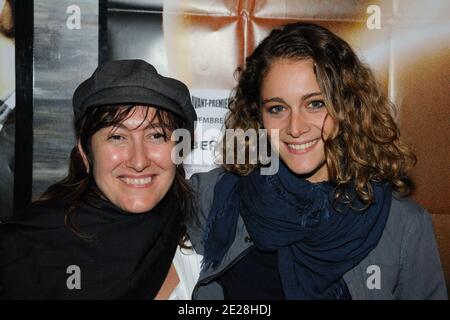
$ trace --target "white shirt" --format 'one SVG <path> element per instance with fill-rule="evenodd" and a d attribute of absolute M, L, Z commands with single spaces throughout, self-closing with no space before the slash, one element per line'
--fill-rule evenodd
<path fill-rule="evenodd" d="M 192 249 L 184 249 L 178 246 L 173 260 L 173 263 L 177 273 L 180 281 L 177 286 L 172 292 L 167 300 L 191 300 L 192 292 L 199 277 L 200 272 L 201 268 L 201 263 L 203 256 L 198 254 Z M 188 241 L 186 244 L 189 246 L 192 244 Z"/>

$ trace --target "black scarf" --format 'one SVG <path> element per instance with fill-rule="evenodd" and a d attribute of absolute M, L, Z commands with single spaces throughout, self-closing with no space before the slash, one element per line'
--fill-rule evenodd
<path fill-rule="evenodd" d="M 0 297 L 6 299 L 153 299 L 158 292 L 166 276 L 172 262 L 181 232 L 181 215 L 170 193 L 150 212 L 139 214 L 132 214 L 124 212 L 106 201 L 90 197 L 88 202 L 76 210 L 75 221 L 83 235 L 89 236 L 90 240 L 85 240 L 74 234 L 64 223 L 64 217 L 68 207 L 68 201 L 60 201 L 49 204 L 32 206 L 20 218 L 3 223 L 0 227 Z M 79 266 L 81 273 L 81 289 L 69 290 L 66 282 L 74 272 L 67 273 L 67 268 L 71 265 Z"/>
<path fill-rule="evenodd" d="M 227 172 L 215 188 L 213 205 L 210 212 L 204 236 L 205 252 L 203 268 L 217 267 L 235 239 L 238 216 L 242 216 L 246 227 L 256 246 L 263 251 L 278 251 L 278 266 L 285 295 L 288 299 L 338 299 L 343 290 L 342 276 L 364 259 L 377 244 L 382 234 L 388 217 L 391 200 L 391 188 L 389 184 L 373 184 L 374 202 L 363 212 L 353 210 L 348 206 L 341 206 L 342 212 L 336 211 L 332 205 L 333 186 L 329 182 L 311 183 L 290 172 L 282 162 L 278 174 L 271 176 L 262 176 L 258 170 L 243 178 Z M 362 204 L 355 200 L 353 206 Z"/>

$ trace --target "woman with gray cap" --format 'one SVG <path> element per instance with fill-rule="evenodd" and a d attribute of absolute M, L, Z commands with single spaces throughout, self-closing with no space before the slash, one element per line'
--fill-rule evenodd
<path fill-rule="evenodd" d="M 189 279 L 190 265 L 197 266 L 198 261 L 184 263 L 178 250 L 185 246 L 185 222 L 193 211 L 192 191 L 185 180 L 183 166 L 171 162 L 171 151 L 175 144 L 170 137 L 175 129 L 187 129 L 192 134 L 196 117 L 187 87 L 179 81 L 159 75 L 154 67 L 141 60 L 110 61 L 99 68 L 76 89 L 73 98 L 77 143 L 70 155 L 69 172 L 66 178 L 48 188 L 42 197 L 16 218 L 0 225 L 0 297 L 8 299 L 140 299 L 189 298 L 189 284 L 184 283 L 184 278 L 193 285 L 196 279 Z"/>

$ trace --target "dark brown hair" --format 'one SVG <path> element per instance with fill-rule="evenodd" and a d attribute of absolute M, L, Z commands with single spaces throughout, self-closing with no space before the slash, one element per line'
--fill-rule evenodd
<path fill-rule="evenodd" d="M 237 69 L 238 81 L 225 123 L 226 129 L 261 129 L 261 116 L 260 95 L 262 82 L 271 65 L 279 59 L 305 60 L 310 58 L 314 63 L 314 69 L 320 89 L 325 97 L 325 102 L 328 113 L 335 123 L 335 129 L 325 142 L 325 152 L 330 181 L 336 184 L 335 200 L 349 201 L 348 186 L 354 187 L 360 200 L 367 206 L 373 201 L 373 191 L 370 182 L 390 182 L 394 190 L 402 195 L 408 194 L 411 186 L 406 174 L 415 164 L 416 158 L 412 151 L 400 139 L 400 132 L 394 118 L 396 109 L 382 92 L 369 67 L 362 63 L 348 44 L 336 35 L 324 28 L 313 24 L 301 23 L 292 23 L 271 32 L 256 48 L 246 60 L 245 67 Z M 226 164 L 224 168 L 242 175 L 248 174 L 261 164 Z M 228 142 L 222 141 L 224 155 Z"/>
<path fill-rule="evenodd" d="M 72 150 L 70 156 L 68 175 L 63 180 L 50 186 L 35 203 L 44 203 L 63 198 L 67 199 L 70 204 L 67 212 L 65 218 L 66 225 L 74 232 L 81 237 L 88 239 L 90 237 L 83 234 L 75 222 L 74 214 L 75 210 L 84 202 L 87 195 L 105 198 L 102 193 L 96 185 L 92 174 L 92 170 L 88 171 L 79 150 L 76 144 Z M 92 169 L 92 162 L 91 139 L 94 134 L 101 129 L 106 127 L 115 126 L 132 116 L 136 109 L 134 105 L 121 105 L 123 106 L 105 107 L 97 107 L 86 112 L 84 116 L 75 122 L 76 137 L 82 149 L 85 153 Z M 183 246 L 186 239 L 186 231 L 185 222 L 193 216 L 193 192 L 185 178 L 185 173 L 182 163 L 176 167 L 175 179 L 168 193 L 174 196 L 177 204 L 182 216 L 182 237 L 179 244 Z M 181 118 L 170 112 L 157 108 L 150 122 L 157 119 L 165 139 L 170 139 L 170 135 L 172 131 L 178 128 L 182 128 L 183 122 Z M 146 119 L 150 108 L 146 108 L 146 113 L 144 119 Z"/>

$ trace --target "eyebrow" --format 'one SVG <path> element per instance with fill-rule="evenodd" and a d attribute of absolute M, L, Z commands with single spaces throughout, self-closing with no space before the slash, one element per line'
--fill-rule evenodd
<path fill-rule="evenodd" d="M 285 100 L 279 97 L 272 97 L 274 98 L 265 99 L 260 103 L 263 105 L 270 102 L 276 102 L 283 103 L 287 105 L 288 105 Z M 322 95 L 322 93 L 320 92 L 312 92 L 314 93 L 309 93 L 301 97 L 301 101 L 304 101 L 312 97 Z"/>
<path fill-rule="evenodd" d="M 168 126 L 163 124 L 157 123 L 149 123 L 142 129 L 147 130 L 145 129 L 162 128 L 168 128 Z M 131 128 L 131 129 L 124 124 L 122 123 L 117 123 L 119 124 L 112 126 L 117 129 L 121 128 L 127 130 L 132 130 L 136 129 L 142 125 L 142 124 L 135 128 Z"/>

